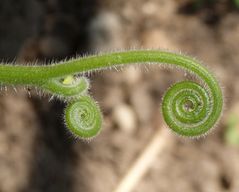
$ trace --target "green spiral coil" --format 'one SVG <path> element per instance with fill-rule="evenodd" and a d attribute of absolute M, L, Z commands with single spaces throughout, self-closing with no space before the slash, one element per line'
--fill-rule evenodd
<path fill-rule="evenodd" d="M 204 83 L 200 84 L 195 82 L 187 81 L 180 82 L 170 87 L 163 97 L 162 108 L 163 117 L 168 127 L 178 134 L 184 136 L 194 137 L 206 134 L 217 122 L 222 112 L 223 104 L 223 97 L 221 89 L 218 82 L 211 72 L 210 72 L 196 60 L 190 57 L 174 53 L 156 50 L 131 50 L 133 51 L 117 52 L 74 59 L 59 63 L 53 64 L 49 66 L 30 66 L 10 65 L 0 64 L 0 83 L 8 85 L 25 85 L 38 87 L 68 102 L 65 112 L 65 119 L 66 125 L 73 134 L 82 138 L 91 138 L 98 134 L 102 126 L 102 116 L 99 108 L 95 101 L 90 97 L 88 92 L 89 86 L 89 81 L 84 77 L 75 77 L 75 75 L 79 75 L 96 70 L 106 69 L 111 67 L 138 64 L 160 64 L 178 67 L 193 74 Z"/>

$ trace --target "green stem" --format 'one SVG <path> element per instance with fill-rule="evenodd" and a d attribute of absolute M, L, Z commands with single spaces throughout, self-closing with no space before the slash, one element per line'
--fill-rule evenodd
<path fill-rule="evenodd" d="M 88 92 L 83 90 L 88 89 L 88 81 L 82 77 L 80 83 L 72 82 L 66 85 L 60 81 L 60 78 L 64 78 L 70 75 L 74 75 L 95 70 L 99 70 L 116 66 L 120 66 L 132 64 L 143 64 L 147 63 L 152 64 L 167 64 L 179 67 L 194 74 L 203 81 L 206 86 L 204 87 L 196 83 L 186 81 L 176 84 L 170 88 L 164 97 L 162 108 L 164 118 L 169 127 L 180 135 L 191 136 L 198 136 L 204 134 L 215 125 L 221 114 L 223 105 L 223 98 L 220 86 L 217 81 L 211 73 L 197 61 L 189 57 L 183 55 L 167 52 L 155 50 L 141 50 L 137 51 L 131 51 L 106 54 L 75 59 L 47 66 L 27 66 L 0 65 L 0 81 L 2 84 L 25 85 L 30 85 L 39 87 L 45 89 L 54 94 L 67 98 L 71 97 L 74 102 L 79 101 L 82 102 L 86 97 L 89 104 L 91 100 L 86 96 Z M 95 128 L 96 132 L 93 134 L 86 136 L 72 131 L 81 137 L 90 137 L 98 133 L 99 128 Z M 71 130 L 75 130 L 77 128 L 71 129 L 72 124 L 77 125 L 74 123 L 69 123 L 69 117 L 66 123 Z M 74 89 L 74 85 L 79 90 L 79 94 L 71 93 Z M 187 109 L 185 105 L 190 102 L 192 104 L 191 109 Z M 96 111 L 100 113 L 97 105 L 94 105 Z M 81 117 L 88 119 L 87 115 L 82 115 L 81 111 Z M 70 93 L 67 93 L 67 86 L 69 86 Z M 101 125 L 98 121 L 97 126 Z M 100 118 L 101 114 L 96 116 Z"/>

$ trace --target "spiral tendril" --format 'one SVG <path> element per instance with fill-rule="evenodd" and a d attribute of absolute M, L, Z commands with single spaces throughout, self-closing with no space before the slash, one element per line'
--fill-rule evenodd
<path fill-rule="evenodd" d="M 87 91 L 89 87 L 89 81 L 85 77 L 75 78 L 71 76 L 68 76 L 64 78 L 55 78 L 51 79 L 42 86 L 42 88 L 51 93 L 63 98 L 67 99 L 72 98 L 70 99 L 79 97 L 82 95 L 87 94 Z"/>
<path fill-rule="evenodd" d="M 93 99 L 88 96 L 83 96 L 79 98 L 79 99 L 69 103 L 66 108 L 65 111 L 65 122 L 70 131 L 75 135 L 79 136 L 82 138 L 91 138 L 97 135 L 99 132 L 101 128 L 102 123 L 102 119 L 100 110 L 98 106 Z"/>
<path fill-rule="evenodd" d="M 183 81 L 173 85 L 165 94 L 163 101 L 162 108 L 163 116 L 166 122 L 170 128 L 181 135 L 188 136 L 197 136 L 205 133 L 211 128 L 210 121 L 211 116 L 213 116 L 212 109 L 213 102 L 209 96 L 207 90 L 200 85 L 196 83 L 188 81 Z M 188 103 L 190 106 L 186 106 Z"/>
<path fill-rule="evenodd" d="M 88 96 L 87 97 L 87 93 L 89 85 L 89 81 L 85 77 L 75 78 L 72 76 L 68 76 L 64 78 L 56 78 L 52 79 L 42 86 L 43 88 L 59 97 L 64 99 L 69 102 L 65 109 L 65 125 L 69 128 L 70 132 L 82 138 L 91 138 L 97 135 L 101 129 L 102 119 L 100 110 L 98 106 L 93 99 Z"/>
<path fill-rule="evenodd" d="M 162 103 L 162 113 L 165 121 L 170 129 L 180 135 L 193 137 L 206 134 L 217 122 L 221 114 L 223 106 L 223 97 L 221 89 L 215 77 L 203 66 L 193 58 L 179 54 L 155 50 L 137 50 L 132 51 L 109 53 L 104 55 L 90 56 L 71 60 L 48 66 L 28 66 L 8 65 L 0 64 L 0 83 L 10 85 L 25 85 L 39 87 L 48 92 L 68 102 L 65 112 L 65 121 L 66 125 L 73 134 L 82 138 L 91 138 L 98 134 L 102 125 L 102 116 L 99 108 L 95 101 L 88 95 L 89 81 L 84 77 L 75 78 L 75 75 L 81 74 L 95 70 L 103 69 L 115 66 L 119 66 L 131 64 L 142 64 L 146 63 L 155 64 L 163 64 L 171 66 L 179 67 L 189 72 L 194 74 L 203 82 L 204 86 L 198 83 L 189 81 L 184 81 L 174 84 L 164 95 Z"/>

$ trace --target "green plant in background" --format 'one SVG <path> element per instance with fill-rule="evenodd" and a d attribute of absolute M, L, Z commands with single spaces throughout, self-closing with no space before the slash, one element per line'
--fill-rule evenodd
<path fill-rule="evenodd" d="M 238 114 L 232 113 L 231 113 L 227 121 L 226 122 L 226 127 L 224 135 L 225 142 L 230 145 L 232 145 L 239 146 L 239 123 Z"/>
<path fill-rule="evenodd" d="M 68 103 L 65 110 L 65 121 L 66 125 L 73 134 L 81 138 L 90 138 L 96 136 L 100 131 L 102 124 L 102 116 L 99 108 L 95 101 L 88 95 L 89 81 L 83 75 L 87 72 L 132 64 L 158 64 L 163 63 L 167 65 L 179 67 L 197 76 L 203 82 L 203 86 L 195 82 L 185 81 L 172 85 L 163 98 L 162 107 L 163 116 L 168 126 L 174 131 L 180 135 L 187 136 L 199 136 L 208 132 L 215 124 L 218 120 L 221 114 L 223 105 L 223 96 L 219 84 L 213 75 L 197 61 L 190 57 L 173 53 L 155 50 L 138 50 L 134 51 L 118 52 L 80 58 L 53 64 L 49 66 L 25 66 L 0 64 L 0 80 L 1 84 L 10 85 L 24 85 L 37 87 L 58 97 Z"/>
<path fill-rule="evenodd" d="M 236 7 L 239 8 L 239 0 L 233 0 Z"/>
<path fill-rule="evenodd" d="M 220 3 L 220 1 L 216 0 L 192 0 L 194 9 L 197 10 L 205 6 L 206 5 L 214 5 Z M 232 4 L 231 3 L 235 5 L 237 9 L 238 7 L 239 9 L 239 0 L 232 0 L 228 3 Z"/>
<path fill-rule="evenodd" d="M 218 3 L 218 0 L 192 0 L 193 6 L 194 11 L 195 11 L 204 7 L 207 5 L 212 5 Z"/>

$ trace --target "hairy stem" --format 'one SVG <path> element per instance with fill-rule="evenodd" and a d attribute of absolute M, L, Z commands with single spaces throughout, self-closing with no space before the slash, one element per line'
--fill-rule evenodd
<path fill-rule="evenodd" d="M 137 51 L 131 51 L 111 53 L 75 59 L 59 63 L 53 64 L 49 66 L 38 66 L 0 65 L 0 83 L 5 84 L 36 86 L 46 90 L 51 93 L 58 95 L 66 99 L 70 100 L 70 105 L 65 109 L 68 115 L 66 123 L 70 130 L 83 129 L 82 126 L 77 127 L 77 123 L 71 123 L 69 116 L 78 115 L 79 119 L 90 120 L 90 118 L 101 118 L 100 112 L 97 105 L 93 104 L 94 108 L 91 113 L 99 113 L 91 116 L 89 110 L 84 116 L 82 111 L 75 113 L 68 113 L 69 106 L 73 106 L 72 102 L 80 102 L 89 104 L 94 101 L 87 96 L 88 82 L 83 76 L 77 80 L 71 80 L 67 83 L 64 83 L 64 79 L 70 76 L 96 70 L 118 66 L 133 64 L 163 64 L 176 66 L 196 75 L 206 85 L 204 86 L 194 82 L 185 81 L 175 84 L 168 90 L 163 99 L 162 108 L 164 118 L 169 127 L 177 133 L 186 136 L 199 136 L 205 133 L 213 127 L 219 118 L 222 111 L 223 103 L 223 98 L 220 86 L 214 76 L 203 66 L 197 61 L 190 57 L 178 54 L 155 50 L 139 50 Z M 101 129 L 93 127 L 96 131 L 91 134 L 79 131 L 74 133 L 81 137 L 92 137 Z M 101 127 L 101 120 L 98 120 L 96 124 Z M 85 126 L 85 130 L 91 130 Z M 86 122 L 82 124 L 88 125 Z M 72 118 L 77 120 L 77 117 Z"/>

